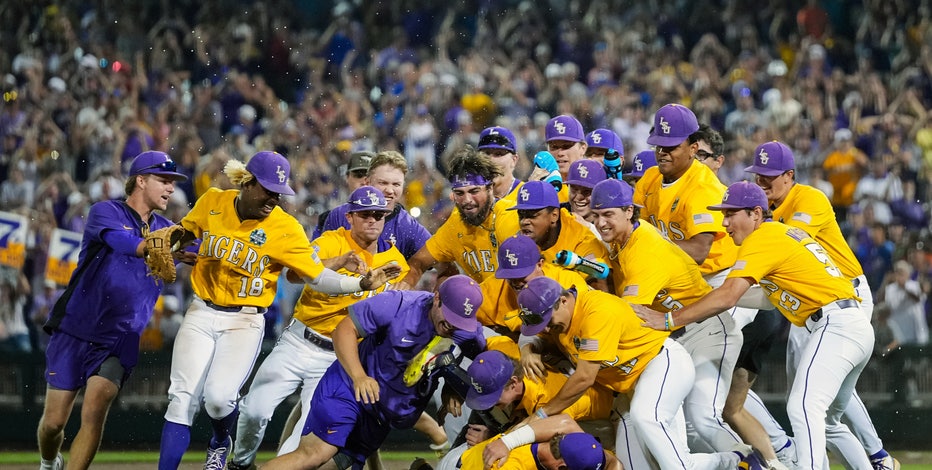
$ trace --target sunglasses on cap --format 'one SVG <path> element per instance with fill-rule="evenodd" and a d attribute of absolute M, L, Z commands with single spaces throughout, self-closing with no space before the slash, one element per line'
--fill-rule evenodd
<path fill-rule="evenodd" d="M 385 206 L 383 202 L 374 197 L 367 197 L 363 198 L 349 201 L 353 205 L 364 207 L 375 207 L 384 208 Z"/>
<path fill-rule="evenodd" d="M 509 149 L 513 148 L 513 144 L 509 140 L 508 138 L 503 135 L 499 134 L 489 134 L 484 136 L 480 139 L 478 144 L 480 148 L 485 146 L 492 145 L 496 145 L 509 148 Z"/>
<path fill-rule="evenodd" d="M 375 221 L 379 221 L 383 219 L 388 213 L 384 211 L 357 211 L 353 213 L 360 217 L 364 219 L 374 219 Z"/>
<path fill-rule="evenodd" d="M 142 168 L 137 171 L 141 172 L 147 170 L 155 169 L 159 169 L 171 172 L 177 172 L 177 166 L 175 162 L 171 160 L 168 160 L 163 162 L 153 165 Z"/>
<path fill-rule="evenodd" d="M 524 326 L 533 326 L 541 324 L 544 320 L 544 315 L 536 313 L 531 312 L 522 308 L 518 316 Z"/>

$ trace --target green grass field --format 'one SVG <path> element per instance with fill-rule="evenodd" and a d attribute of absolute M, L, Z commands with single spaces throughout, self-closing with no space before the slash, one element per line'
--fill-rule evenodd
<path fill-rule="evenodd" d="M 95 467 L 115 467 L 119 464 L 155 464 L 158 459 L 158 453 L 146 451 L 129 451 L 123 452 L 105 451 L 99 453 L 95 459 Z M 902 464 L 901 470 L 932 470 L 932 452 L 897 451 L 892 453 Z M 13 451 L 0 453 L 0 468 L 14 470 L 14 465 L 26 468 L 34 468 L 38 462 L 36 452 Z M 410 463 L 417 457 L 429 458 L 433 455 L 427 455 L 423 452 L 408 452 L 386 451 L 381 453 L 383 461 L 389 469 L 406 469 Z M 192 464 L 203 463 L 204 455 L 203 451 L 189 451 L 184 457 L 183 462 Z M 266 462 L 275 456 L 274 452 L 259 452 L 257 462 Z M 840 470 L 844 468 L 839 464 L 833 464 L 831 468 Z"/>

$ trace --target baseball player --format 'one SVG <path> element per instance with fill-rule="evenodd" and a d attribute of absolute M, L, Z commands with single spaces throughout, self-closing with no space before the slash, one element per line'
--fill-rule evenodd
<path fill-rule="evenodd" d="M 354 303 L 389 288 L 387 283 L 379 289 L 347 295 L 322 293 L 305 286 L 294 312 L 292 323 L 286 328 L 275 347 L 259 368 L 248 393 L 241 401 L 233 459 L 228 469 L 248 468 L 252 464 L 265 432 L 266 426 L 278 404 L 300 387 L 301 391 L 300 407 L 303 411 L 291 435 L 280 447 L 279 454 L 291 452 L 297 447 L 313 393 L 321 376 L 336 359 L 330 336 L 335 326 L 346 316 L 347 308 Z M 371 186 L 361 186 L 351 193 L 345 216 L 351 229 L 340 228 L 326 232 L 312 242 L 312 246 L 323 260 L 339 257 L 348 252 L 356 253 L 367 266 L 380 266 L 390 263 L 401 265 L 401 275 L 407 273 L 407 264 L 398 249 L 380 236 L 390 210 L 382 192 Z M 352 271 L 341 267 L 337 273 L 352 275 Z"/>
<path fill-rule="evenodd" d="M 643 176 L 646 170 L 657 165 L 656 158 L 654 150 L 644 150 L 635 155 L 632 160 L 632 169 L 630 172 L 623 175 L 622 179 L 633 187 L 636 187 L 637 183 Z"/>
<path fill-rule="evenodd" d="M 409 429 L 420 417 L 437 384 L 433 374 L 423 371 L 424 363 L 418 360 L 442 338 L 452 338 L 458 343 L 481 338 L 481 330 L 475 318 L 475 310 L 483 301 L 477 282 L 464 275 L 455 275 L 442 282 L 436 294 L 419 291 L 388 291 L 353 304 L 347 316 L 337 325 L 332 334 L 334 349 L 338 359 L 323 375 L 314 393 L 300 446 L 295 451 L 276 458 L 266 464 L 265 469 L 314 469 L 332 459 L 342 468 L 360 468 L 367 456 L 379 448 L 391 429 Z"/>
<path fill-rule="evenodd" d="M 575 117 L 568 115 L 560 115 L 550 119 L 545 128 L 545 136 L 547 149 L 557 164 L 557 168 L 563 181 L 568 177 L 570 165 L 576 161 L 585 158 L 587 146 L 585 137 L 585 133 L 581 124 Z M 548 171 L 538 167 L 528 176 L 528 181 L 537 180 L 542 180 L 548 176 Z M 560 203 L 565 203 L 569 202 L 568 188 L 563 184 L 558 193 Z"/>
<path fill-rule="evenodd" d="M 405 177 L 408 170 L 406 161 L 402 155 L 395 151 L 385 151 L 377 153 L 368 165 L 367 184 L 373 186 L 384 194 L 390 213 L 386 216 L 381 238 L 388 243 L 394 244 L 407 260 L 426 244 L 430 234 L 414 217 L 410 215 L 400 202 L 404 192 Z M 325 231 L 333 230 L 339 227 L 350 228 L 346 215 L 349 203 L 337 207 L 330 211 L 325 221 L 314 231 L 314 240 Z"/>
<path fill-rule="evenodd" d="M 373 269 L 363 276 L 342 275 L 324 267 L 300 224 L 278 206 L 281 195 L 293 195 L 294 191 L 287 183 L 290 167 L 284 156 L 264 150 L 254 155 L 245 166 L 234 159 L 227 163 L 224 172 L 239 189 L 225 191 L 213 188 L 199 198 L 194 207 L 180 223 L 188 231 L 182 243 L 193 237 L 203 239 L 190 280 L 195 295 L 174 342 L 168 405 L 161 441 L 159 469 L 176 469 L 190 441 L 190 427 L 203 399 L 213 430 L 213 435 L 209 442 L 205 469 L 223 469 L 231 444 L 230 432 L 236 419 L 236 406 L 239 390 L 248 377 L 259 351 L 264 330 L 264 313 L 274 298 L 278 276 L 286 266 L 323 293 L 343 294 L 376 289 L 400 273 L 398 264 Z"/>
<path fill-rule="evenodd" d="M 811 186 L 800 184 L 795 181 L 795 158 L 789 147 L 778 141 L 763 143 L 755 149 L 753 165 L 745 170 L 756 175 L 756 182 L 764 191 L 773 211 L 773 219 L 804 230 L 825 249 L 844 277 L 850 280 L 860 301 L 860 310 L 869 321 L 873 314 L 873 295 L 862 268 L 838 226 L 830 201 L 822 192 Z M 850 463 L 855 468 L 855 462 L 861 462 L 859 449 L 866 449 L 873 467 L 881 469 L 892 469 L 896 464 L 893 458 L 886 452 L 866 409 L 855 391 L 844 413 L 844 419 L 860 442 L 838 440 L 834 434 L 829 435 L 829 439 L 843 457 L 853 459 Z M 803 327 L 791 327 L 788 344 L 787 359 L 787 372 L 791 381 L 798 368 L 802 345 L 806 342 L 807 333 Z"/>
<path fill-rule="evenodd" d="M 521 180 L 515 177 L 514 172 L 518 160 L 516 140 L 512 131 L 504 127 L 495 126 L 484 129 L 480 134 L 477 149 L 489 157 L 501 170 L 502 175 L 494 178 L 493 183 L 493 194 L 496 199 L 508 199 L 513 204 L 516 197 L 517 188 L 522 184 Z"/>
<path fill-rule="evenodd" d="M 595 159 L 583 159 L 573 163 L 570 167 L 568 178 L 566 182 L 569 188 L 569 204 L 570 210 L 577 218 L 580 222 L 584 222 L 588 225 L 592 222 L 590 208 L 590 199 L 592 188 L 598 183 L 606 179 L 606 173 L 602 165 L 598 163 Z"/>
<path fill-rule="evenodd" d="M 366 151 L 352 152 L 346 171 L 345 176 L 346 190 L 351 192 L 361 186 L 368 184 L 367 177 L 370 163 L 375 156 L 375 152 Z M 331 210 L 327 210 L 318 215 L 318 223 L 315 227 L 313 234 L 312 239 L 317 238 L 324 230 L 324 226 L 329 218 Z"/>
<path fill-rule="evenodd" d="M 725 160 L 724 151 L 724 141 L 720 133 L 706 124 L 700 124 L 697 134 L 699 138 L 697 139 L 698 147 L 695 153 L 695 159 L 707 167 L 717 176 Z"/>
<path fill-rule="evenodd" d="M 519 294 L 520 316 L 523 336 L 543 335 L 522 347 L 521 354 L 525 374 L 533 378 L 543 377 L 544 367 L 539 354 L 546 343 L 556 345 L 575 366 L 575 370 L 557 394 L 549 402 L 538 408 L 531 420 L 544 418 L 561 412 L 574 402 L 590 387 L 597 383 L 621 394 L 630 394 L 630 414 L 640 445 L 622 446 L 617 444 L 632 441 L 625 426 L 619 424 L 616 436 L 616 449 L 627 468 L 647 468 L 647 454 L 651 455 L 662 468 L 683 468 L 732 469 L 742 462 L 760 466 L 749 447 L 727 452 L 700 454 L 689 454 L 683 424 L 677 417 L 682 403 L 693 386 L 694 368 L 685 349 L 665 332 L 654 331 L 641 325 L 630 304 L 614 295 L 597 290 L 581 291 L 563 288 L 555 281 L 543 277 L 531 280 Z"/>
<path fill-rule="evenodd" d="M 734 262 L 737 249 L 721 225 L 721 212 L 708 210 L 707 206 L 719 203 L 725 187 L 709 169 L 695 160 L 699 125 L 695 115 L 689 108 L 678 104 L 667 104 L 657 111 L 654 118 L 654 127 L 647 142 L 655 147 L 657 166 L 647 169 L 635 188 L 633 202 L 641 206 L 640 215 L 686 252 L 700 267 L 701 274 L 713 288 L 721 284 Z M 691 392 L 684 406 L 684 412 L 689 428 L 690 449 L 725 451 L 734 444 L 735 435 L 723 427 L 722 412 L 742 340 L 741 333 L 733 318 L 735 308 L 720 312 L 716 318 L 678 330 L 674 335 L 690 354 L 696 366 L 696 390 Z"/>
<path fill-rule="evenodd" d="M 560 208 L 560 204 L 556 193 L 550 185 L 541 181 L 529 181 L 522 186 L 518 193 L 517 204 L 507 210 L 517 212 L 521 233 L 533 239 L 540 249 L 545 262 L 553 262 L 558 252 L 565 250 L 571 251 L 584 258 L 601 261 L 607 258 L 607 250 L 590 228 L 589 223 L 580 223 L 569 211 Z M 607 284 L 604 279 L 589 279 L 594 287 L 607 291 Z"/>
<path fill-rule="evenodd" d="M 495 202 L 492 187 L 493 179 L 501 175 L 501 170 L 488 157 L 469 146 L 458 151 L 450 163 L 448 175 L 455 209 L 449 218 L 413 257 L 409 259 L 410 273 L 397 285 L 400 290 L 408 289 L 416 285 L 424 271 L 438 263 L 453 263 L 464 273 L 479 282 L 492 275 L 496 268 L 496 254 L 499 242 L 518 232 L 518 221 L 514 213 L 506 210 L 507 202 Z"/>
<path fill-rule="evenodd" d="M 585 154 L 586 159 L 594 160 L 603 165 L 604 171 L 610 178 L 620 179 L 622 175 L 622 167 L 624 163 L 624 149 L 622 141 L 616 133 L 609 129 L 599 128 L 586 135 L 587 148 Z"/>
<path fill-rule="evenodd" d="M 43 413 L 37 433 L 41 461 L 39 469 L 63 469 L 64 463 L 60 453 L 66 425 L 79 390 L 84 388 L 80 428 L 70 448 L 69 468 L 89 468 L 99 447 L 105 421 L 110 406 L 137 363 L 140 335 L 148 323 L 164 283 L 149 276 L 144 260 L 145 236 L 150 232 L 174 224 L 154 211 L 165 209 L 178 181 L 188 178 L 177 172 L 175 163 L 164 152 L 148 151 L 140 154 L 132 160 L 125 185 L 126 201 L 102 201 L 91 206 L 84 231 L 78 265 L 66 291 L 53 309 L 45 329 L 51 336 L 46 352 L 46 380 L 48 384 Z M 82 293 L 72 303 L 69 292 L 76 290 Z"/>
<path fill-rule="evenodd" d="M 554 279 L 566 289 L 575 286 L 579 289 L 588 289 L 585 279 L 575 271 L 564 269 L 543 259 L 541 252 L 534 240 L 522 234 L 518 234 L 503 241 L 497 254 L 498 267 L 494 276 L 487 279 L 480 284 L 483 294 L 484 303 L 477 311 L 477 320 L 483 325 L 514 340 L 518 339 L 521 324 L 517 314 L 519 309 L 517 301 L 517 294 L 532 279 L 543 276 Z"/>
<path fill-rule="evenodd" d="M 870 323 L 860 311 L 854 287 L 834 263 L 826 250 L 803 230 L 770 220 L 769 202 L 763 189 L 753 183 L 741 182 L 730 185 L 720 204 L 708 208 L 724 212 L 724 226 L 739 247 L 738 260 L 723 284 L 697 302 L 674 312 L 659 312 L 636 306 L 646 325 L 663 331 L 715 316 L 721 309 L 731 307 L 753 284 L 758 283 L 773 305 L 793 324 L 806 329 L 807 337 L 800 351 L 799 364 L 787 401 L 787 410 L 797 445 L 797 464 L 802 469 L 826 469 L 826 434 L 848 434 L 847 439 L 855 439 L 840 418 L 852 395 L 856 382 L 872 351 L 874 334 Z M 870 468 L 862 451 L 858 453 L 864 461 L 858 468 Z"/>

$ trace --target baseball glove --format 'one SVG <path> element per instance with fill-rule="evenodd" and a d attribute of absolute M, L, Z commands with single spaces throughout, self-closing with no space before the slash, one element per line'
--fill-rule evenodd
<path fill-rule="evenodd" d="M 181 240 L 185 233 L 185 229 L 180 225 L 172 225 L 149 233 L 145 240 L 146 245 L 145 252 L 145 261 L 149 271 L 149 275 L 162 279 L 166 283 L 174 282 L 176 278 L 176 270 L 172 252 L 180 248 L 177 244 Z"/>

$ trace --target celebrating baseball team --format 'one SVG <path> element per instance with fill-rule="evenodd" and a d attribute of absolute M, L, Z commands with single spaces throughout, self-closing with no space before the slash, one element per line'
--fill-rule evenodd
<path fill-rule="evenodd" d="M 189 282 L 194 295 L 175 338 L 158 469 L 177 469 L 190 446 L 196 414 L 205 413 L 211 424 L 204 469 L 256 469 L 257 454 L 277 405 L 301 390 L 275 458 L 261 464 L 262 469 L 383 468 L 378 451 L 392 430 L 415 429 L 424 435 L 437 460 L 415 460 L 411 469 L 615 470 L 620 469 L 829 469 L 829 453 L 851 470 L 895 470 L 900 465 L 886 450 L 854 387 L 873 350 L 872 297 L 867 278 L 840 230 L 828 198 L 816 188 L 795 182 L 794 153 L 780 141 L 760 142 L 746 180 L 725 187 L 717 177 L 722 137 L 684 105 L 672 103 L 655 110 L 646 150 L 627 159 L 619 136 L 605 128 L 586 133 L 576 117 L 561 114 L 547 121 L 542 147 L 525 182 L 515 175 L 520 149 L 511 129 L 490 126 L 452 155 L 446 174 L 454 211 L 433 234 L 400 201 L 410 164 L 396 151 L 354 153 L 346 169 L 350 198 L 320 217 L 320 226 L 310 230 L 279 206 L 291 194 L 289 159 L 274 151 L 260 151 L 244 162 L 229 160 L 222 172 L 235 189 L 209 188 L 179 222 L 160 216 L 182 175 L 169 154 L 146 150 L 132 160 L 123 201 L 98 202 L 90 209 L 77 269 L 44 328 L 52 334 L 47 353 L 45 408 L 37 430 L 42 469 L 63 469 L 64 429 L 81 389 L 80 430 L 71 441 L 67 469 L 88 469 L 99 447 L 108 410 L 137 363 L 140 336 L 166 283 Z M 791 428 L 782 429 L 750 388 L 760 371 L 762 350 L 781 327 L 780 315 L 790 323 L 786 370 L 789 387 L 785 408 Z M 281 275 L 304 286 L 289 322 L 271 353 L 255 368 L 265 330 L 265 313 L 274 302 Z M 190 276 L 175 276 L 179 264 L 190 265 Z"/>

